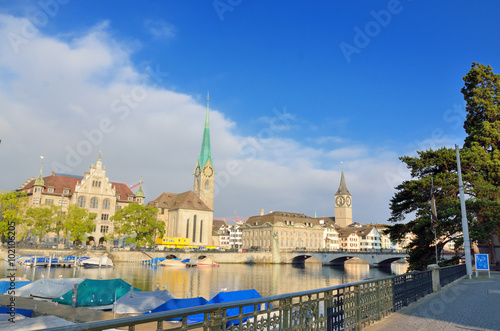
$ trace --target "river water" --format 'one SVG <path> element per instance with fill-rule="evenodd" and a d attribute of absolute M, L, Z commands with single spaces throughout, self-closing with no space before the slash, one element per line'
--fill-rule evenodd
<path fill-rule="evenodd" d="M 229 291 L 251 289 L 255 289 L 263 296 L 269 296 L 281 294 L 322 288 L 362 280 L 389 276 L 406 272 L 407 264 L 394 264 L 388 269 L 371 268 L 366 264 L 347 264 L 343 267 L 334 267 L 313 263 L 308 263 L 301 265 L 275 264 L 222 264 L 217 267 L 175 268 L 150 266 L 137 263 L 116 263 L 114 268 L 93 269 L 75 268 L 51 268 L 18 266 L 16 277 L 25 277 L 31 280 L 37 280 L 41 278 L 56 278 L 85 277 L 91 279 L 104 279 L 121 278 L 132 285 L 144 291 L 151 291 L 157 288 L 168 290 L 179 298 L 185 298 L 201 296 L 208 300 L 221 291 Z M 0 273 L 1 277 L 8 277 L 6 262 Z"/>

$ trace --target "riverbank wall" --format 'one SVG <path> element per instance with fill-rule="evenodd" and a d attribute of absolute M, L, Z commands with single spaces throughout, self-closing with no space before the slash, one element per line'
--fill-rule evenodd
<path fill-rule="evenodd" d="M 106 254 L 115 262 L 138 262 L 155 258 L 165 257 L 172 254 L 175 258 L 184 259 L 193 259 L 206 257 L 210 258 L 218 263 L 226 264 L 233 263 L 272 263 L 272 252 L 247 252 L 243 253 L 227 252 L 191 252 L 187 253 L 183 252 L 152 252 L 132 251 L 78 250 L 52 249 L 16 249 L 16 256 L 21 256 L 26 255 L 63 257 L 71 255 L 78 256 L 99 257 Z M 0 252 L 0 259 L 4 259 L 7 255 L 7 250 L 1 247 Z"/>

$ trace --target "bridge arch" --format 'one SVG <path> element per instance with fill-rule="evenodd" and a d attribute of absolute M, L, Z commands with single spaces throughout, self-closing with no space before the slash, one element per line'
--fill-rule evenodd
<path fill-rule="evenodd" d="M 338 266 L 344 266 L 344 263 L 348 260 L 353 259 L 351 258 L 356 258 L 364 262 L 369 263 L 369 262 L 356 256 L 345 255 L 345 256 L 338 257 L 334 259 L 330 260 L 326 263 L 324 263 L 325 265 Z"/>
<path fill-rule="evenodd" d="M 378 262 L 377 265 L 377 267 L 387 267 L 391 266 L 392 263 L 398 261 L 404 260 L 404 258 L 398 257 L 392 257 Z"/>
<path fill-rule="evenodd" d="M 322 261 L 317 258 L 310 255 L 297 255 L 299 256 L 295 256 L 292 260 L 292 264 L 296 264 L 315 263 L 322 263 Z"/>

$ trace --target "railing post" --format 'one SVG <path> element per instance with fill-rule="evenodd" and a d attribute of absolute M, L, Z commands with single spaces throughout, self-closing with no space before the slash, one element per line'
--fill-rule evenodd
<path fill-rule="evenodd" d="M 439 265 L 435 264 L 432 264 L 427 267 L 427 270 L 431 270 L 432 274 L 432 284 L 433 292 L 438 292 L 441 290 L 440 277 L 440 270 Z"/>
<path fill-rule="evenodd" d="M 280 329 L 286 330 L 290 328 L 290 311 L 288 301 L 290 299 L 279 300 L 280 308 L 281 323 L 281 327 Z"/>
<path fill-rule="evenodd" d="M 222 324 L 223 320 L 223 316 L 222 315 L 224 312 L 224 310 L 218 309 L 214 312 L 211 312 L 209 315 L 210 321 L 210 325 L 209 330 L 212 331 L 219 331 L 223 329 L 223 325 Z"/>
<path fill-rule="evenodd" d="M 380 289 L 383 283 L 383 281 L 379 281 L 375 282 L 376 286 L 376 290 L 377 304 L 376 303 L 377 311 L 377 320 L 381 320 L 381 302 L 382 298 L 381 297 L 381 293 Z"/>
<path fill-rule="evenodd" d="M 355 292 L 355 329 L 356 331 L 360 331 L 361 329 L 360 320 L 361 322 L 361 306 L 360 308 L 361 303 L 360 285 L 355 285 L 354 294 Z"/>

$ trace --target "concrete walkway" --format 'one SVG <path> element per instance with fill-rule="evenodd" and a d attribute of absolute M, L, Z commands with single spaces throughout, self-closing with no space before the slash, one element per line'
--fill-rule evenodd
<path fill-rule="evenodd" d="M 419 330 L 437 330 L 441 331 L 456 330 L 500 330 L 500 272 L 492 272 L 490 280 L 484 272 L 476 279 L 462 279 L 444 288 L 440 292 L 432 294 L 364 329 L 369 331 L 380 330 L 388 331 Z"/>

